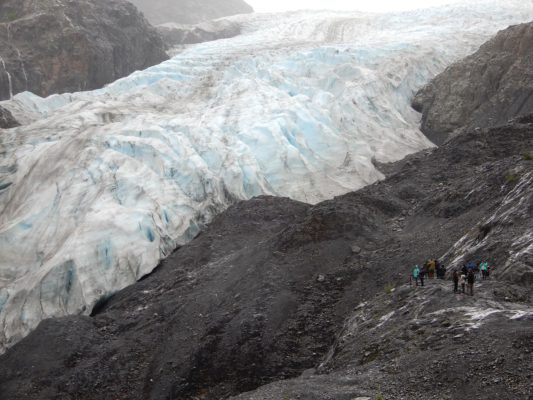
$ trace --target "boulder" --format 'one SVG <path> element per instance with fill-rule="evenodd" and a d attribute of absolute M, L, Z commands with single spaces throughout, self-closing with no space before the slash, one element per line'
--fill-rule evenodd
<path fill-rule="evenodd" d="M 15 119 L 9 110 L 6 109 L 0 106 L 0 128 L 5 129 L 7 129 L 18 126 L 20 125 Z"/>

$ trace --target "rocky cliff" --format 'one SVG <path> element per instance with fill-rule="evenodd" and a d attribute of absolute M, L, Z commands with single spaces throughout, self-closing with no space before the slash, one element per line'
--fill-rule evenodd
<path fill-rule="evenodd" d="M 252 8 L 242 0 L 142 0 L 129 0 L 141 10 L 150 22 L 155 25 L 171 22 L 186 24 L 195 24 L 201 22 L 226 16 L 253 12 Z"/>
<path fill-rule="evenodd" d="M 120 0 L 80 0 L 75 2 L 63 0 L 5 0 L 0 3 L 0 99 L 8 99 L 16 93 L 27 90 L 42 96 L 64 92 L 95 89 L 124 76 L 138 69 L 144 69 L 167 59 L 163 43 L 159 35 L 130 3 Z"/>
<path fill-rule="evenodd" d="M 423 113 L 422 130 L 435 144 L 440 144 L 449 137 L 449 133 L 463 125 L 470 128 L 491 126 L 504 123 L 517 116 L 533 112 L 533 38 L 533 22 L 510 27 L 500 32 L 491 40 L 485 44 L 474 54 L 452 65 L 418 93 L 412 103 L 415 108 Z"/>

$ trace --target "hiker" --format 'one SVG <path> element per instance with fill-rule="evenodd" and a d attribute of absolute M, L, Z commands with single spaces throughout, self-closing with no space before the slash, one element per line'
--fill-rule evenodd
<path fill-rule="evenodd" d="M 467 278 L 465 274 L 462 274 L 460 278 L 461 283 L 462 293 L 465 294 L 465 289 Z"/>
<path fill-rule="evenodd" d="M 414 278 L 416 285 L 417 287 L 418 285 L 418 281 L 420 273 L 420 269 L 418 265 L 416 265 L 413 270 L 412 273 L 412 277 Z"/>
<path fill-rule="evenodd" d="M 478 280 L 480 279 L 481 268 L 482 262 L 479 262 L 475 267 L 474 269 L 475 279 Z"/>
<path fill-rule="evenodd" d="M 424 278 L 427 272 L 426 267 L 424 266 L 420 269 L 419 276 L 419 277 L 421 284 L 422 288 L 424 285 Z"/>
<path fill-rule="evenodd" d="M 468 270 L 466 264 L 463 264 L 461 272 L 461 275 L 465 275 L 466 277 Z"/>
<path fill-rule="evenodd" d="M 427 267 L 428 279 L 434 279 L 435 275 L 434 277 L 436 266 L 436 264 L 434 259 L 431 259 L 427 261 L 426 265 Z"/>
<path fill-rule="evenodd" d="M 482 262 L 480 266 L 481 273 L 482 275 L 482 279 L 485 280 L 487 279 L 488 271 L 488 263 L 486 262 Z"/>
<path fill-rule="evenodd" d="M 453 274 L 454 292 L 455 293 L 459 292 L 458 291 L 459 275 L 457 271 L 458 270 L 454 270 Z"/>
<path fill-rule="evenodd" d="M 474 262 L 470 261 L 469 261 L 466 265 L 468 271 L 471 270 L 475 269 L 476 265 Z"/>
<path fill-rule="evenodd" d="M 438 271 L 438 276 L 439 278 L 444 280 L 445 279 L 446 271 L 446 266 L 445 268 L 444 264 L 440 264 L 437 271 Z"/>
<path fill-rule="evenodd" d="M 475 275 L 473 269 L 471 269 L 468 273 L 467 277 L 468 291 L 471 297 L 472 295 L 473 297 L 473 288 L 475 279 Z"/>
<path fill-rule="evenodd" d="M 442 266 L 438 259 L 435 259 L 435 265 L 436 275 L 437 279 L 441 279 L 443 278 L 442 273 Z"/>
<path fill-rule="evenodd" d="M 471 270 L 474 274 L 474 277 L 476 272 L 475 271 L 477 268 L 477 264 L 472 261 L 468 261 L 466 265 L 467 269 L 466 275 L 468 279 L 468 276 Z"/>

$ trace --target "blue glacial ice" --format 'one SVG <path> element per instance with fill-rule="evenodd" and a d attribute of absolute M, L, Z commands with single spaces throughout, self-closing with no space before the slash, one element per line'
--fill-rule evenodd
<path fill-rule="evenodd" d="M 419 115 L 409 107 L 414 92 L 455 60 L 470 53 L 494 33 L 507 25 L 533 19 L 532 2 L 514 1 L 482 1 L 471 5 L 383 15 L 333 12 L 300 12 L 238 16 L 230 19 L 243 29 L 239 37 L 191 46 L 168 61 L 115 82 L 100 90 L 41 98 L 25 92 L 2 104 L 25 125 L 1 132 L 0 141 L 0 352 L 32 330 L 43 318 L 78 313 L 89 313 L 96 302 L 146 275 L 179 244 L 189 241 L 207 221 L 236 201 L 262 194 L 281 195 L 312 203 L 354 190 L 383 178 L 372 161 L 390 162 L 433 145 L 419 132 Z"/>

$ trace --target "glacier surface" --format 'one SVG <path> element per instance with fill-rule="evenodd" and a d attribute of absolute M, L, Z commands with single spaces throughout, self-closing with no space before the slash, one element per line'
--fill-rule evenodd
<path fill-rule="evenodd" d="M 235 201 L 263 194 L 286 196 L 312 203 L 359 188 L 382 178 L 372 161 L 395 161 L 410 153 L 432 146 L 419 130 L 419 115 L 409 107 L 414 92 L 453 61 L 468 54 L 499 29 L 515 23 L 533 19 L 532 1 L 486 1 L 467 6 L 444 7 L 403 13 L 375 14 L 316 11 L 239 16 L 228 19 L 242 28 L 241 36 L 192 46 L 166 62 L 117 81 L 100 90 L 41 98 L 26 92 L 3 104 L 25 125 L 0 133 L 0 352 L 22 338 L 44 318 L 91 311 L 98 301 L 149 273 L 175 246 L 189 241 L 207 221 Z"/>

